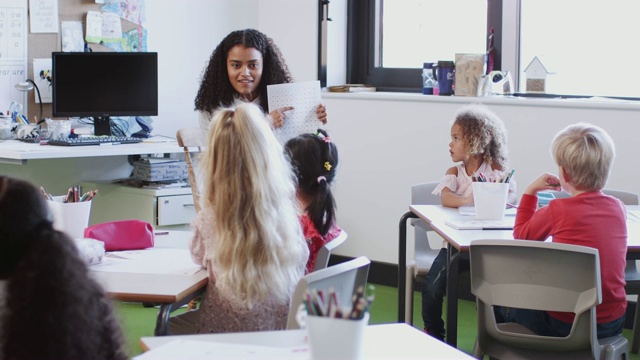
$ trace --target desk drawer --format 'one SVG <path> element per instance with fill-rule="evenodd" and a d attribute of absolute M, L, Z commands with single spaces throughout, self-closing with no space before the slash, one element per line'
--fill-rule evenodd
<path fill-rule="evenodd" d="M 157 225 L 160 226 L 186 224 L 190 224 L 196 215 L 193 197 L 192 195 L 179 195 L 175 196 L 159 196 L 157 199 Z"/>

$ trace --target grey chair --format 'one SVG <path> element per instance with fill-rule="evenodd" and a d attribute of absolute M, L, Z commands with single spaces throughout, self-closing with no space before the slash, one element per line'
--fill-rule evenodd
<path fill-rule="evenodd" d="M 357 291 L 359 287 L 366 287 L 370 262 L 368 258 L 362 256 L 357 258 L 310 273 L 301 278 L 296 287 L 290 303 L 290 307 L 287 324 L 287 329 L 299 329 L 299 325 L 296 320 L 296 316 L 299 308 L 303 301 L 305 294 L 312 289 L 326 291 L 331 289 L 335 290 L 339 304 L 351 304 L 352 297 Z"/>
<path fill-rule="evenodd" d="M 625 289 L 628 294 L 636 295 L 637 297 L 634 317 L 630 352 L 636 354 L 640 351 L 640 305 L 639 307 L 640 299 L 640 273 L 637 262 L 636 260 L 627 260 L 625 271 L 625 278 L 626 284 Z M 622 201 L 626 205 L 639 205 L 639 198 L 637 194 L 625 191 L 612 189 L 603 189 L 603 192 L 608 195 L 615 197 Z"/>
<path fill-rule="evenodd" d="M 628 342 L 622 335 L 601 339 L 597 339 L 596 320 L 596 307 L 602 300 L 599 257 L 597 249 L 560 243 L 519 240 L 477 240 L 470 244 L 471 288 L 477 298 L 478 320 L 478 333 L 473 355 L 480 360 L 485 354 L 492 358 L 509 359 L 558 359 L 577 358 L 600 359 L 628 359 Z M 551 337 L 538 335 L 518 323 L 496 323 L 494 306 L 515 308 L 572 312 L 576 314 L 570 334 L 566 337 Z"/>
<path fill-rule="evenodd" d="M 328 242 L 322 246 L 318 252 L 314 266 L 313 272 L 327 267 L 329 262 L 330 256 L 334 249 L 342 244 L 347 240 L 348 236 L 347 232 L 343 229 L 339 235 L 334 239 Z"/>
<path fill-rule="evenodd" d="M 440 247 L 434 249 L 430 246 L 428 238 L 428 232 L 433 231 L 427 223 L 420 219 L 412 219 L 411 224 L 414 228 L 415 247 L 414 248 L 414 258 L 407 261 L 406 269 L 405 316 L 405 322 L 408 324 L 413 324 L 414 284 L 423 282 L 435 258 L 440 251 Z M 411 204 L 430 205 L 437 205 L 441 204 L 441 196 L 430 194 L 440 182 L 436 181 L 417 184 L 411 187 Z"/>

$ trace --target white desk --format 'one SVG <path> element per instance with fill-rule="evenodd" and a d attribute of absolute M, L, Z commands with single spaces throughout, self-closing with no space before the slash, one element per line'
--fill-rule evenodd
<path fill-rule="evenodd" d="M 470 355 L 439 341 L 408 325 L 395 323 L 387 324 L 371 325 L 367 327 L 364 334 L 362 359 L 457 359 L 473 359 Z M 281 331 L 247 332 L 237 333 L 209 334 L 158 337 L 144 337 L 140 340 L 143 351 L 152 350 L 178 339 L 242 345 L 246 347 L 252 345 L 285 348 L 292 350 L 284 358 L 306 360 L 310 359 L 309 347 L 306 341 L 306 330 L 283 330 Z M 140 356 L 140 360 L 151 359 L 174 358 L 160 349 L 156 352 L 149 352 Z M 206 360 L 223 359 L 212 354 L 208 354 Z M 250 358 L 261 359 L 267 358 L 258 354 Z M 180 356 L 187 357 L 187 349 Z"/>
<path fill-rule="evenodd" d="M 399 303 L 398 322 L 404 322 L 405 287 L 406 247 L 406 220 L 413 218 L 419 218 L 430 224 L 431 228 L 448 242 L 447 284 L 446 288 L 447 314 L 446 324 L 447 330 L 446 340 L 449 345 L 457 346 L 458 277 L 460 260 L 469 258 L 468 254 L 470 243 L 475 240 L 482 239 L 513 239 L 513 230 L 457 230 L 445 224 L 445 220 L 458 219 L 463 217 L 456 208 L 449 208 L 438 205 L 410 205 L 410 211 L 402 216 L 400 223 L 400 233 L 399 244 L 400 248 L 399 261 L 399 282 L 398 299 Z M 627 223 L 628 237 L 627 260 L 640 259 L 640 222 L 633 221 L 630 215 Z M 627 210 L 639 210 L 640 206 L 627 206 Z"/>
<path fill-rule="evenodd" d="M 125 155 L 134 155 L 164 153 L 183 153 L 183 148 L 178 146 L 176 141 L 158 143 L 150 142 L 154 140 L 146 140 L 141 143 L 135 144 L 131 144 L 87 146 L 55 146 L 26 143 L 15 140 L 0 141 L 0 163 L 19 164 L 24 164 L 27 160 L 46 159 L 69 158 L 94 157 Z"/>
<path fill-rule="evenodd" d="M 171 312 L 185 304 L 203 292 L 208 282 L 207 270 L 201 269 L 194 273 L 172 273 L 166 269 L 162 271 L 157 270 L 158 264 L 144 263 L 154 260 L 153 249 L 143 255 L 150 255 L 134 260 L 129 263 L 123 262 L 112 265 L 106 262 L 102 264 L 90 266 L 91 274 L 103 287 L 111 299 L 122 301 L 160 303 L 160 308 L 156 324 L 154 335 L 166 335 L 168 331 L 168 320 Z M 164 252 L 173 251 L 173 258 L 178 259 L 182 263 L 188 263 L 192 266 L 186 244 L 191 235 L 191 231 L 170 231 L 168 235 L 157 235 L 154 248 Z M 149 265 L 150 271 L 141 270 Z M 132 265 L 142 269 L 132 270 Z"/>

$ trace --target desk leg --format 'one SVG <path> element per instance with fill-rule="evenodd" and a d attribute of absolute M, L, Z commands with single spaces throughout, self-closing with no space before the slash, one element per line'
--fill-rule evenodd
<path fill-rule="evenodd" d="M 402 323 L 405 322 L 405 310 L 406 274 L 406 264 L 407 248 L 406 250 L 407 224 L 407 220 L 418 217 L 413 212 L 409 211 L 402 216 L 399 223 L 399 241 L 398 264 L 398 323 Z"/>
<path fill-rule="evenodd" d="M 205 292 L 206 286 L 185 297 L 180 301 L 175 303 L 169 304 L 161 304 L 157 318 L 156 325 L 154 332 L 154 336 L 164 336 L 169 335 L 169 321 L 170 315 L 173 311 L 178 309 L 189 302 Z"/>
<path fill-rule="evenodd" d="M 457 348 L 457 332 L 458 310 L 458 284 L 460 261 L 465 258 L 468 259 L 468 253 L 460 253 L 449 244 L 448 249 L 447 285 L 446 288 L 447 297 L 446 341 L 450 345 Z"/>

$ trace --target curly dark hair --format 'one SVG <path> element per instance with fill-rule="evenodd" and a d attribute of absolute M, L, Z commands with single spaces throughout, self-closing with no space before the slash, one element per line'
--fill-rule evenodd
<path fill-rule="evenodd" d="M 112 309 L 112 305 L 100 286 L 89 275 L 87 266 L 79 256 L 76 246 L 67 235 L 54 229 L 49 214 L 47 204 L 34 186 L 26 181 L 0 176 L 0 278 L 7 280 L 6 303 L 0 318 L 0 359 L 128 359 L 123 346 L 124 342 L 119 323 Z"/>
<path fill-rule="evenodd" d="M 336 206 L 330 185 L 334 181 L 338 165 L 338 153 L 336 145 L 331 141 L 326 131 L 319 128 L 315 134 L 302 134 L 287 141 L 284 148 L 286 154 L 289 158 L 297 176 L 298 190 L 307 197 L 309 201 L 306 210 L 315 227 L 321 235 L 325 236 L 334 223 Z"/>
<path fill-rule="evenodd" d="M 293 81 L 292 77 L 280 51 L 271 38 L 254 29 L 246 29 L 232 32 L 224 38 L 212 53 L 209 62 L 202 75 L 201 82 L 195 101 L 195 110 L 204 111 L 213 114 L 215 109 L 222 106 L 227 107 L 233 104 L 236 92 L 229 81 L 227 69 L 227 59 L 229 51 L 235 46 L 240 45 L 249 48 L 256 48 L 263 55 L 263 69 L 261 81 L 258 87 L 260 95 L 260 105 L 264 112 L 268 109 L 267 85 L 289 83 Z"/>
<path fill-rule="evenodd" d="M 507 135 L 507 131 L 503 122 L 497 115 L 484 105 L 480 104 L 469 104 L 459 109 L 453 122 L 462 128 L 462 135 L 466 145 L 466 150 L 469 155 L 481 155 L 486 163 L 491 164 L 493 168 L 501 171 L 505 170 L 508 164 Z"/>

